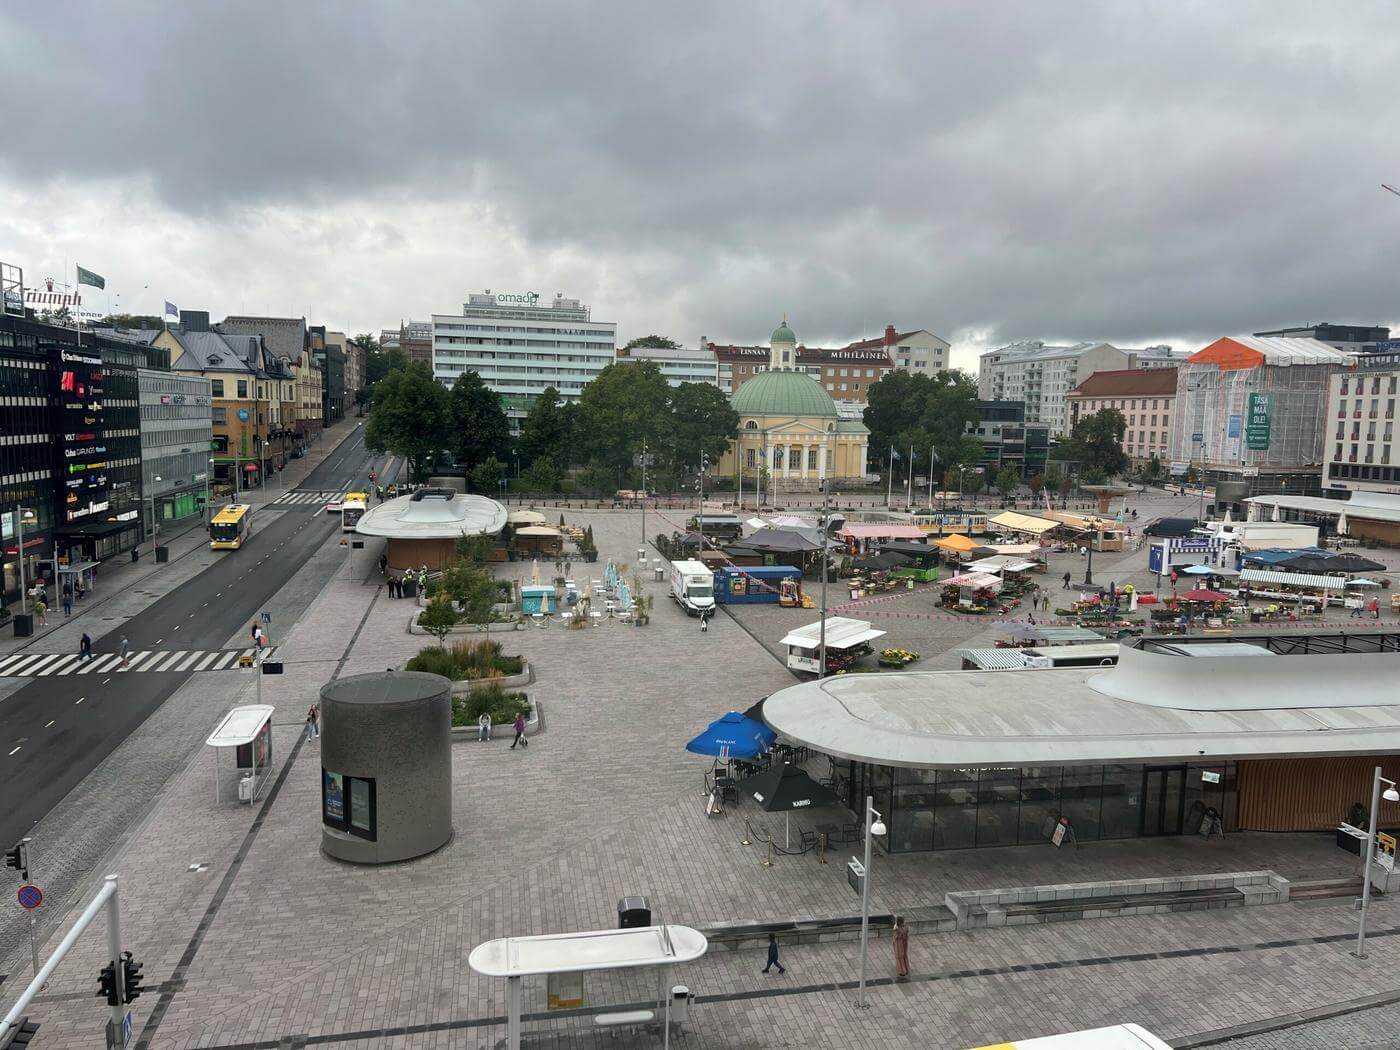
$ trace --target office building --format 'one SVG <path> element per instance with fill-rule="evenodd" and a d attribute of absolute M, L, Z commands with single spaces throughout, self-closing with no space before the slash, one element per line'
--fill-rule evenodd
<path fill-rule="evenodd" d="M 1171 418 L 1176 395 L 1178 371 L 1175 367 L 1150 367 L 1094 372 L 1067 394 L 1068 431 L 1072 433 L 1077 422 L 1104 409 L 1117 409 L 1127 424 L 1122 443 L 1123 451 L 1137 464 L 1155 457 L 1165 463 L 1170 455 Z"/>
<path fill-rule="evenodd" d="M 1057 437 L 1067 433 L 1066 400 L 1068 392 L 1095 371 L 1128 369 L 1132 362 L 1127 353 L 1107 343 L 1084 342 L 1068 346 L 1046 344 L 1036 339 L 1016 343 L 984 353 L 979 362 L 978 397 L 984 400 L 1025 402 L 1025 421 L 1048 424 Z"/>
<path fill-rule="evenodd" d="M 1047 423 L 1026 423 L 1024 403 L 1017 401 L 977 401 L 978 420 L 967 423 L 966 433 L 982 442 L 983 453 L 978 465 L 982 466 L 989 483 L 1000 470 L 1009 465 L 1015 468 L 1024 480 L 1043 473 L 1049 452 L 1051 429 Z"/>
<path fill-rule="evenodd" d="M 1298 338 L 1313 339 L 1330 345 L 1337 349 L 1358 353 L 1364 353 L 1400 349 L 1400 345 L 1390 345 L 1390 328 L 1382 326 L 1342 325 L 1324 322 L 1316 324 L 1253 333 L 1256 337 L 1269 338 Z"/>
<path fill-rule="evenodd" d="M 404 353 L 409 361 L 419 363 L 431 369 L 433 362 L 433 322 L 408 321 L 402 323 L 394 344 Z"/>
<path fill-rule="evenodd" d="M 212 490 L 212 382 L 202 375 L 144 368 L 138 370 L 140 410 L 143 512 L 148 524 L 155 523 L 157 536 L 161 527 L 188 519 L 202 511 Z"/>
<path fill-rule="evenodd" d="M 342 346 L 337 342 L 335 337 L 343 338 L 343 333 L 328 333 L 324 325 L 308 326 L 308 337 L 311 345 L 312 355 L 322 374 L 323 382 L 322 421 L 324 426 L 329 426 L 343 417 L 346 403 L 345 358 Z"/>
<path fill-rule="evenodd" d="M 611 322 L 594 322 L 588 305 L 559 295 L 545 304 L 535 292 L 495 293 L 489 291 L 470 294 L 459 315 L 432 315 L 432 366 L 435 377 L 449 388 L 466 371 L 476 371 L 486 385 L 500 397 L 513 429 L 518 428 L 536 399 L 547 387 L 553 387 L 564 401 L 577 401 L 586 385 L 615 360 L 616 325 Z"/>
<path fill-rule="evenodd" d="M 1324 488 L 1338 491 L 1400 494 L 1400 450 L 1395 443 L 1397 388 L 1400 384 L 1400 350 L 1390 352 L 1359 355 L 1355 372 L 1339 371 L 1329 376 L 1326 415 L 1327 434 L 1324 443 Z"/>
<path fill-rule="evenodd" d="M 1193 355 L 1179 369 L 1169 437 L 1171 470 L 1183 474 L 1191 464 L 1203 469 L 1207 485 L 1215 484 L 1217 503 L 1240 508 L 1245 497 L 1274 493 L 1321 494 L 1324 441 L 1334 433 L 1327 416 L 1329 385 L 1333 374 L 1354 368 L 1358 357 L 1315 339 L 1236 336 L 1219 339 Z"/>
<path fill-rule="evenodd" d="M 843 350 L 856 350 L 883 349 L 891 359 L 895 369 L 916 373 L 931 375 L 944 370 L 948 367 L 950 343 L 926 329 L 899 333 L 891 323 L 886 327 L 882 336 L 850 343 Z"/>
<path fill-rule="evenodd" d="M 818 383 L 835 402 L 866 403 L 870 386 L 896 367 L 883 341 L 877 341 L 875 345 L 852 344 L 840 349 L 817 348 L 800 345 L 785 316 L 779 327 L 773 331 L 768 346 L 728 345 L 715 344 L 702 335 L 700 346 L 716 355 L 720 390 L 732 394 L 757 375 L 775 368 L 791 370 L 808 376 Z"/>
<path fill-rule="evenodd" d="M 703 383 L 718 387 L 718 365 L 714 354 L 708 350 L 680 348 L 635 347 L 630 349 L 622 348 L 617 349 L 617 362 L 650 361 L 655 363 L 669 384 L 674 387 L 684 383 Z"/>

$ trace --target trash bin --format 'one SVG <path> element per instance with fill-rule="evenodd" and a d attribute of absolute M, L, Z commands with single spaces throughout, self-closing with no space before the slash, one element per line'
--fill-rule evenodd
<path fill-rule="evenodd" d="M 13 618 L 14 624 L 14 637 L 30 637 L 33 633 L 33 615 L 27 614 L 15 614 Z"/>
<path fill-rule="evenodd" d="M 657 565 L 654 570 L 654 577 L 655 581 L 660 582 L 664 580 L 665 576 L 665 566 Z"/>
<path fill-rule="evenodd" d="M 169 551 L 167 546 L 155 546 L 155 561 L 158 563 L 168 563 L 169 559 Z"/>
<path fill-rule="evenodd" d="M 403 597 L 415 597 L 417 593 L 417 585 L 415 581 L 409 577 L 405 577 L 402 581 L 402 593 Z"/>
<path fill-rule="evenodd" d="M 671 993 L 670 1020 L 673 1025 L 679 1027 L 689 1022 L 689 1013 L 693 999 L 693 993 L 684 985 L 672 986 Z"/>
<path fill-rule="evenodd" d="M 652 924 L 651 911 L 648 898 L 642 896 L 625 896 L 618 903 L 618 920 L 620 929 L 648 927 Z"/>

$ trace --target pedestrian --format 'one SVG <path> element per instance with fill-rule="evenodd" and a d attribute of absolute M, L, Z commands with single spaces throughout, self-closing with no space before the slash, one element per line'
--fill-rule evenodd
<path fill-rule="evenodd" d="M 785 974 L 785 969 L 779 959 L 779 952 L 777 940 L 775 934 L 770 933 L 768 937 L 766 964 L 761 972 L 767 974 L 773 966 L 776 966 L 780 974 Z"/>
<path fill-rule="evenodd" d="M 80 661 L 85 660 L 90 661 L 92 658 L 92 642 L 90 637 L 85 631 L 80 640 Z"/>
<path fill-rule="evenodd" d="M 701 633 L 707 633 L 708 629 L 708 617 L 705 611 L 701 611 L 699 614 Z"/>
<path fill-rule="evenodd" d="M 1071 578 L 1071 573 L 1067 570 L 1062 577 L 1062 589 L 1069 589 Z"/>
<path fill-rule="evenodd" d="M 382 553 L 378 561 L 379 568 L 381 575 L 385 574 L 388 562 L 387 555 L 386 553 Z"/>
<path fill-rule="evenodd" d="M 262 644 L 261 629 L 258 623 L 254 622 L 250 629 L 250 636 L 253 643 L 260 652 L 262 649 Z"/>
<path fill-rule="evenodd" d="M 119 649 L 122 669 L 129 668 L 129 658 L 130 646 L 127 637 L 123 636 L 121 640 Z"/>
<path fill-rule="evenodd" d="M 1170 573 L 1170 581 L 1174 589 L 1176 587 L 1178 580 L 1178 570 L 1172 569 Z"/>
<path fill-rule="evenodd" d="M 1358 599 L 1350 609 L 1349 618 L 1354 619 L 1361 619 L 1363 615 L 1363 602 Z"/>
<path fill-rule="evenodd" d="M 314 738 L 316 734 L 316 709 L 314 704 L 308 708 L 305 725 L 306 733 L 306 740 L 310 740 Z"/>
<path fill-rule="evenodd" d="M 1115 582 L 1111 580 L 1108 589 L 1108 594 L 1111 602 L 1115 599 L 1117 594 Z"/>
<path fill-rule="evenodd" d="M 478 742 L 491 741 L 492 725 L 492 720 L 489 712 L 483 712 L 478 719 Z"/>
<path fill-rule="evenodd" d="M 515 738 L 509 749 L 515 749 L 518 744 L 523 748 L 528 748 L 528 742 L 525 738 L 525 731 L 526 725 L 523 713 L 518 713 L 514 721 Z"/>
<path fill-rule="evenodd" d="M 396 599 L 400 597 L 401 586 L 398 578 L 394 576 L 390 576 L 388 580 L 388 588 L 391 599 Z"/>
<path fill-rule="evenodd" d="M 40 592 L 40 596 L 35 598 L 34 609 L 41 626 L 47 626 L 47 621 L 46 615 L 48 607 L 42 596 L 42 592 Z"/>
<path fill-rule="evenodd" d="M 1380 619 L 1379 602 L 1378 598 L 1373 597 L 1370 602 L 1368 607 L 1373 619 Z"/>
<path fill-rule="evenodd" d="M 908 978 L 910 971 L 908 955 L 909 937 L 909 929 L 903 916 L 896 917 L 893 938 L 893 945 L 896 964 L 896 970 L 898 978 Z"/>

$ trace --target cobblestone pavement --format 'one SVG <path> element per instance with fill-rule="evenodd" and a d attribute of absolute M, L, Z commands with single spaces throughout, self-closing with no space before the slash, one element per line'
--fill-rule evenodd
<path fill-rule="evenodd" d="M 1396 1008 L 1393 1000 L 1383 1006 L 1348 1011 L 1345 1015 L 1295 1025 L 1250 1036 L 1209 1044 L 1222 1050 L 1340 1050 L 1393 1050 L 1400 1045 L 1400 1027 L 1397 1023 Z"/>
<path fill-rule="evenodd" d="M 613 926 L 619 896 L 646 893 L 663 920 L 695 925 L 854 914 L 858 909 L 838 856 L 824 866 L 812 855 L 780 857 L 766 868 L 757 847 L 741 845 L 745 817 L 776 832 L 780 824 L 741 804 L 707 818 L 698 795 L 706 763 L 680 746 L 713 718 L 792 682 L 791 674 L 739 624 L 719 616 L 705 635 L 657 590 L 653 623 L 646 628 L 530 629 L 503 635 L 506 648 L 531 660 L 546 725 L 527 752 L 510 752 L 504 742 L 455 744 L 454 755 L 455 839 L 432 857 L 379 869 L 345 866 L 320 855 L 318 746 L 297 732 L 303 711 L 330 677 L 397 666 L 426 642 L 406 632 L 414 602 L 388 600 L 377 580 L 374 549 L 329 556 L 350 558 L 283 638 L 287 674 L 265 682 L 264 701 L 278 705 L 274 749 L 279 781 L 259 807 L 215 802 L 207 755 L 188 760 L 108 866 L 122 875 L 124 935 L 156 989 L 135 1004 L 139 1046 L 490 1047 L 502 1040 L 503 987 L 468 971 L 468 950 L 491 937 Z M 1256 908 L 1150 916 L 916 937 L 912 946 L 915 980 L 891 984 L 888 940 L 872 945 L 871 1011 L 854 1008 L 855 942 L 787 946 L 784 977 L 761 975 L 761 952 L 719 950 L 674 976 L 700 996 L 683 1047 L 957 1047 L 1135 1019 L 1171 1039 L 1391 990 L 1400 953 L 1400 907 L 1381 900 L 1372 911 L 1372 957 L 1363 963 L 1346 954 L 1356 921 L 1345 901 L 1325 900 Z M 1271 867 L 1293 879 L 1351 875 L 1356 863 L 1323 835 L 1240 834 L 1207 842 L 1196 837 L 1092 843 L 1077 852 L 1041 846 L 878 858 L 872 878 L 872 904 L 879 912 L 939 902 L 947 890 Z M 91 1046 L 103 1018 L 90 992 L 104 943 L 99 929 L 64 963 L 35 1011 L 46 1047 Z M 656 1046 L 656 1033 L 596 1035 L 585 1018 L 531 1020 L 526 1045 L 576 1048 Z M 638 517 L 602 512 L 568 517 L 592 524 L 603 558 L 635 559 Z M 651 995 L 651 983 L 626 973 L 589 976 L 588 1004 L 636 1001 Z M 526 1010 L 540 1009 L 544 988 L 529 986 Z M 208 714 L 190 712 L 198 733 L 207 732 Z M 502 575 L 527 575 L 529 565 L 507 564 Z"/>

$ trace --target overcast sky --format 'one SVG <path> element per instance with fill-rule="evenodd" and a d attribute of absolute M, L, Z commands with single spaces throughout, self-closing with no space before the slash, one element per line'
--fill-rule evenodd
<path fill-rule="evenodd" d="M 1400 183 L 1400 10 L 1393 2 L 1305 3 L 805 3 L 453 3 L 47 3 L 9 5 L 0 28 L 0 259 L 24 266 L 28 284 L 78 263 L 105 275 L 113 307 L 157 313 L 166 298 L 184 308 L 300 315 L 353 333 L 458 310 L 468 290 L 530 290 L 580 297 L 625 338 L 657 330 L 681 340 L 764 342 L 785 311 L 804 343 L 830 346 L 884 328 L 927 328 L 954 341 L 964 366 L 979 348 L 1021 338 L 1200 345 L 1219 335 L 1311 321 L 1400 322 L 1400 200 L 1378 186 Z"/>

